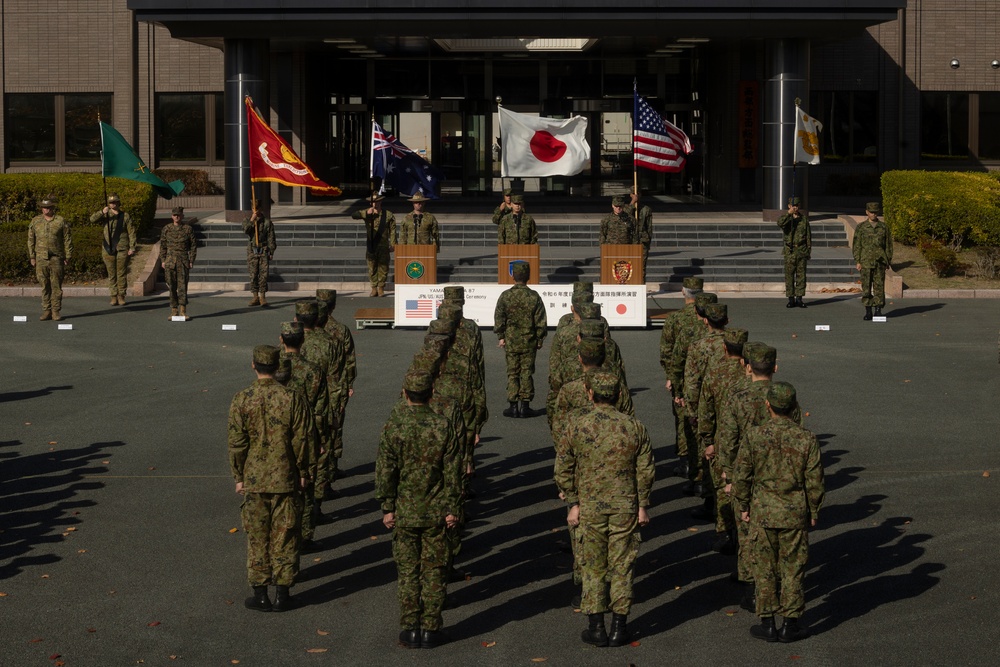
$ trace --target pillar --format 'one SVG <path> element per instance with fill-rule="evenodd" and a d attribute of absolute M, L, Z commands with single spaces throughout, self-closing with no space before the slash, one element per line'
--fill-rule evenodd
<path fill-rule="evenodd" d="M 764 123 L 763 177 L 764 181 L 763 204 L 763 216 L 765 220 L 776 220 L 786 208 L 787 199 L 795 193 L 803 197 L 803 210 L 808 210 L 807 189 L 807 164 L 793 168 L 793 153 L 795 126 L 795 99 L 800 98 L 804 107 L 808 110 L 810 43 L 807 39 L 778 39 L 766 43 L 765 54 Z"/>
<path fill-rule="evenodd" d="M 244 99 L 248 94 L 264 118 L 268 120 L 269 98 L 267 79 L 269 55 L 269 40 L 249 39 L 226 39 L 224 43 L 225 97 L 224 126 L 225 138 L 225 197 L 226 219 L 230 221 L 238 221 L 252 208 L 251 199 L 247 126 Z M 257 196 L 267 203 L 268 189 L 264 183 Z"/>

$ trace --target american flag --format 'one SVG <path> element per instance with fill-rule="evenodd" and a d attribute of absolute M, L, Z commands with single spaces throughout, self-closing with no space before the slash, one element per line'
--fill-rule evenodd
<path fill-rule="evenodd" d="M 633 122 L 634 126 L 634 165 L 665 172 L 679 172 L 683 168 L 686 156 L 692 152 L 693 148 L 687 135 L 681 130 L 659 115 L 635 90 Z"/>
<path fill-rule="evenodd" d="M 372 144 L 370 176 L 381 179 L 379 194 L 384 193 L 387 185 L 393 187 L 402 195 L 411 196 L 419 192 L 431 199 L 439 198 L 437 192 L 439 184 L 444 178 L 443 173 L 415 152 L 403 144 L 390 133 L 385 131 L 378 123 L 373 122 L 372 131 Z"/>
<path fill-rule="evenodd" d="M 434 319 L 435 299 L 417 299 L 415 300 L 405 300 L 405 317 L 419 319 Z"/>

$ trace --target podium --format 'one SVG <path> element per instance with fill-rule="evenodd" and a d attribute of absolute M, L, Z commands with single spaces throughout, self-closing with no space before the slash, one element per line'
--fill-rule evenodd
<path fill-rule="evenodd" d="M 436 261 L 437 251 L 435 244 L 402 245 L 398 244 L 394 246 L 394 285 L 431 284 L 437 284 L 437 265 Z"/>
<path fill-rule="evenodd" d="M 601 276 L 600 283 L 605 284 L 618 284 L 641 285 L 643 276 L 642 255 L 643 246 L 639 244 L 603 244 L 601 248 Z"/>
<path fill-rule="evenodd" d="M 517 260 L 528 262 L 530 270 L 529 283 L 536 284 L 540 283 L 539 262 L 539 244 L 498 244 L 498 284 L 515 284 L 510 272 L 510 262 Z"/>

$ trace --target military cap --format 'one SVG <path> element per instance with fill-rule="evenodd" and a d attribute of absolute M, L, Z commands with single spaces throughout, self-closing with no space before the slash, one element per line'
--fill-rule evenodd
<path fill-rule="evenodd" d="M 384 195 L 375 193 L 377 194 L 373 194 L 365 200 L 371 203 L 375 203 L 380 202 L 385 199 Z"/>
<path fill-rule="evenodd" d="M 47 207 L 45 208 L 55 207 L 57 203 L 56 196 L 50 194 L 44 197 L 40 203 L 40 207 Z"/>
<path fill-rule="evenodd" d="M 428 329 L 428 333 L 438 335 L 452 336 L 455 330 L 455 323 L 444 319 L 435 319 L 430 322 Z"/>
<path fill-rule="evenodd" d="M 625 197 L 621 195 L 616 195 L 612 197 L 612 205 L 617 207 L 621 207 L 625 205 Z"/>
<path fill-rule="evenodd" d="M 601 316 L 601 304 L 591 301 L 589 301 L 582 304 L 578 307 L 578 311 L 582 319 L 599 319 Z"/>
<path fill-rule="evenodd" d="M 581 340 L 586 338 L 601 340 L 605 338 L 605 333 L 604 323 L 598 319 L 583 319 L 580 323 L 580 334 Z"/>
<path fill-rule="evenodd" d="M 427 197 L 420 191 L 410 197 L 410 202 L 424 202 L 431 201 L 431 199 Z"/>
<path fill-rule="evenodd" d="M 502 194 L 505 196 L 511 196 L 513 192 L 511 188 L 504 188 Z"/>
<path fill-rule="evenodd" d="M 761 364 L 774 364 L 776 360 L 776 349 L 765 344 L 761 343 L 748 344 L 744 348 L 744 355 L 749 362 Z"/>
<path fill-rule="evenodd" d="M 440 352 L 436 349 L 424 347 L 419 350 L 415 355 L 411 363 L 410 370 L 422 370 L 430 373 L 436 376 L 442 360 L 443 351 Z M 448 343 L 445 339 L 444 343 Z"/>
<path fill-rule="evenodd" d="M 404 376 L 403 389 L 410 392 L 421 393 L 428 391 L 433 388 L 433 374 L 424 370 L 411 370 Z"/>
<path fill-rule="evenodd" d="M 432 352 L 439 357 L 448 351 L 451 341 L 451 337 L 446 334 L 435 334 L 429 333 L 424 337 L 423 344 L 423 350 Z"/>
<path fill-rule="evenodd" d="M 703 310 L 707 305 L 718 302 L 718 296 L 714 293 L 706 292 L 702 292 L 695 297 L 695 302 L 696 308 Z"/>
<path fill-rule="evenodd" d="M 511 199 L 511 203 L 523 204 L 524 203 L 524 199 L 523 195 L 517 194 L 519 195 L 512 195 Z"/>
<path fill-rule="evenodd" d="M 602 339 L 585 338 L 580 341 L 578 349 L 581 356 L 594 357 L 600 356 L 605 350 L 605 345 Z"/>
<path fill-rule="evenodd" d="M 683 287 L 687 289 L 696 289 L 700 290 L 704 288 L 704 280 L 701 278 L 689 276 L 683 279 Z"/>
<path fill-rule="evenodd" d="M 456 303 L 447 301 L 440 304 L 437 311 L 437 318 L 451 322 L 459 322 L 462 318 L 462 306 Z"/>
<path fill-rule="evenodd" d="M 752 354 L 754 349 L 766 344 L 758 341 L 749 341 L 744 344 L 743 351 L 743 357 L 745 361 L 749 363 Z"/>
<path fill-rule="evenodd" d="M 527 281 L 530 276 L 530 265 L 526 262 L 515 262 L 512 268 L 511 273 L 514 280 L 520 282 Z"/>
<path fill-rule="evenodd" d="M 279 360 L 277 369 L 275 373 L 275 378 L 280 384 L 285 384 L 289 381 L 291 374 L 291 357 L 284 355 L 282 355 Z"/>
<path fill-rule="evenodd" d="M 881 204 L 878 202 L 868 202 L 866 205 L 866 211 L 868 211 L 877 214 L 881 214 Z"/>
<path fill-rule="evenodd" d="M 282 335 L 288 335 L 303 334 L 304 330 L 303 325 L 299 322 L 293 321 L 291 322 L 282 322 L 280 326 Z"/>
<path fill-rule="evenodd" d="M 578 313 L 583 304 L 592 303 L 594 298 L 592 293 L 587 293 L 581 292 L 572 296 L 571 303 Z"/>
<path fill-rule="evenodd" d="M 748 332 L 746 329 L 738 328 L 730 328 L 725 331 L 723 335 L 724 337 L 724 342 L 734 345 L 744 345 L 748 339 Z"/>
<path fill-rule="evenodd" d="M 791 408 L 796 405 L 796 390 L 790 383 L 784 382 L 772 382 L 769 387 L 766 398 L 771 407 L 783 410 Z"/>
<path fill-rule="evenodd" d="M 585 382 L 588 388 L 595 394 L 600 396 L 613 398 L 617 396 L 620 381 L 617 375 L 601 370 L 594 370 L 589 372 L 585 376 Z"/>
<path fill-rule="evenodd" d="M 728 310 L 726 304 L 714 303 L 710 303 L 704 307 L 704 310 L 706 318 L 712 321 L 718 321 L 725 320 L 728 316 Z"/>
<path fill-rule="evenodd" d="M 454 301 L 464 303 L 464 286 L 446 286 L 443 291 L 445 300 Z"/>
<path fill-rule="evenodd" d="M 327 320 L 329 315 L 330 307 L 328 303 L 317 299 L 317 310 L 318 320 L 321 324 L 325 324 L 326 320 Z"/>
<path fill-rule="evenodd" d="M 269 345 L 257 345 L 253 351 L 253 360 L 256 365 L 275 366 L 279 363 L 279 351 L 276 347 Z"/>
<path fill-rule="evenodd" d="M 337 297 L 337 290 L 331 289 L 317 289 L 316 294 L 317 300 L 322 301 L 330 305 L 331 310 L 335 308 Z"/>
<path fill-rule="evenodd" d="M 171 209 L 171 211 L 172 215 L 176 215 L 183 216 L 184 214 L 184 208 L 180 206 L 176 206 Z"/>
<path fill-rule="evenodd" d="M 588 294 L 592 295 L 594 290 L 593 282 L 573 282 L 573 294 Z"/>
<path fill-rule="evenodd" d="M 797 196 L 793 196 L 788 198 L 788 205 L 793 206 L 800 206 L 801 204 L 801 198 Z"/>
<path fill-rule="evenodd" d="M 120 203 L 120 198 L 116 193 L 112 193 L 108 195 L 107 200 L 108 203 Z"/>
<path fill-rule="evenodd" d="M 296 315 L 307 315 L 312 314 L 318 316 L 319 309 L 319 305 L 317 301 L 309 299 L 305 300 L 298 300 L 295 304 L 295 309 Z"/>

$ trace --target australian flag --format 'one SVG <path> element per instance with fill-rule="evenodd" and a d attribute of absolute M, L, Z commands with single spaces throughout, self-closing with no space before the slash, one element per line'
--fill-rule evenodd
<path fill-rule="evenodd" d="M 377 123 L 373 122 L 372 135 L 372 150 L 371 177 L 380 179 L 381 185 L 378 193 L 384 193 L 386 186 L 394 187 L 400 194 L 411 196 L 420 193 L 431 199 L 438 199 L 439 183 L 444 179 L 444 174 L 402 143 L 391 134 L 387 132 Z"/>

